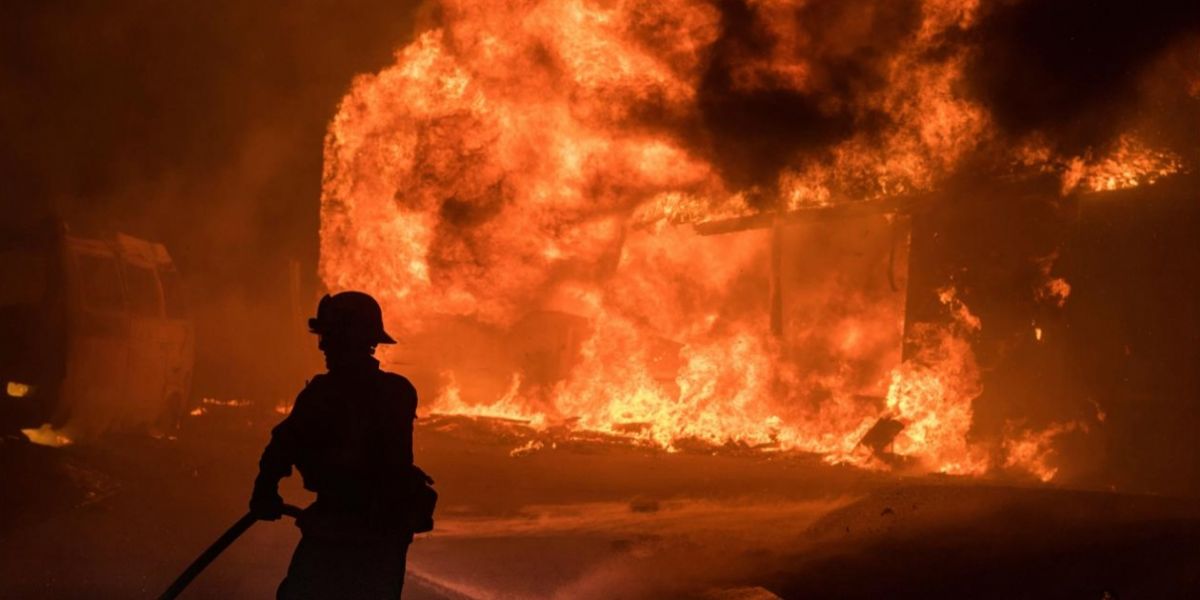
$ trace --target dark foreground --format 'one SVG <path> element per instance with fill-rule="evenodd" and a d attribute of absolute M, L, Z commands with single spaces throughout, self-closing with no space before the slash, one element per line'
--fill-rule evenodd
<path fill-rule="evenodd" d="M 1003 486 L 941 478 L 903 479 L 826 466 L 809 457 L 653 452 L 598 440 L 563 440 L 513 453 L 528 440 L 513 425 L 433 418 L 417 430 L 417 461 L 435 476 L 443 498 L 436 531 L 413 544 L 405 598 L 701 598 L 716 599 L 797 598 L 1194 598 L 1200 591 L 1200 501 L 1034 487 Z M 7 437 L 0 447 L 0 598 L 133 598 L 157 596 L 192 558 L 243 513 L 258 451 L 273 417 L 229 409 L 190 419 L 176 440 L 116 436 L 94 444 L 50 450 Z M 270 598 L 299 534 L 287 521 L 257 524 L 191 586 L 184 598 Z M 289 502 L 302 504 L 311 499 L 293 480 L 283 490 Z"/>

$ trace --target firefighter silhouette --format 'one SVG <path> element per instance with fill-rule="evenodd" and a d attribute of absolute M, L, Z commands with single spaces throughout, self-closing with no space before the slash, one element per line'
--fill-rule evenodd
<path fill-rule="evenodd" d="M 314 377 L 298 395 L 291 413 L 272 430 L 271 439 L 262 454 L 250 504 L 251 513 L 262 520 L 277 520 L 284 504 L 277 490 L 280 479 L 291 474 L 293 466 L 300 472 L 305 488 L 316 493 L 316 500 L 296 521 L 303 534 L 276 597 L 283 599 L 316 598 L 399 599 L 404 581 L 407 551 L 415 533 L 432 528 L 432 481 L 413 464 L 412 434 L 417 402 L 416 390 L 405 377 L 381 370 L 373 355 L 376 345 L 396 343 L 384 330 L 380 306 L 369 294 L 351 291 L 321 298 L 316 317 L 309 320 L 310 330 L 319 336 L 319 349 L 324 353 L 327 372 Z"/>

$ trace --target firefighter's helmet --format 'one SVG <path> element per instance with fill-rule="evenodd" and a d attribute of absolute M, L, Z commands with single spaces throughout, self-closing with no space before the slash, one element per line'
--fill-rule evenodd
<path fill-rule="evenodd" d="M 394 344 L 395 340 L 385 332 L 380 305 L 373 297 L 365 293 L 356 291 L 348 291 L 323 296 L 318 305 L 316 317 L 309 319 L 308 324 L 311 332 L 324 336 L 337 337 L 371 345 L 384 344 Z"/>

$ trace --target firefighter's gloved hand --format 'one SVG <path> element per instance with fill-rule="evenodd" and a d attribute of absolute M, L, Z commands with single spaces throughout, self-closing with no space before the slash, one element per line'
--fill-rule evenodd
<path fill-rule="evenodd" d="M 284 502 L 277 490 L 276 486 L 261 485 L 256 483 L 249 505 L 251 514 L 260 520 L 274 521 L 282 518 Z"/>

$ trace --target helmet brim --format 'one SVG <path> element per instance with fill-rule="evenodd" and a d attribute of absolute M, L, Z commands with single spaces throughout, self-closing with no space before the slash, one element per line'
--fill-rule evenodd
<path fill-rule="evenodd" d="M 389 335 L 386 331 L 379 330 L 371 343 L 374 344 L 397 344 L 396 340 Z M 325 335 L 326 333 L 323 329 L 320 322 L 317 318 L 311 318 L 307 320 L 310 333 L 318 335 Z"/>

